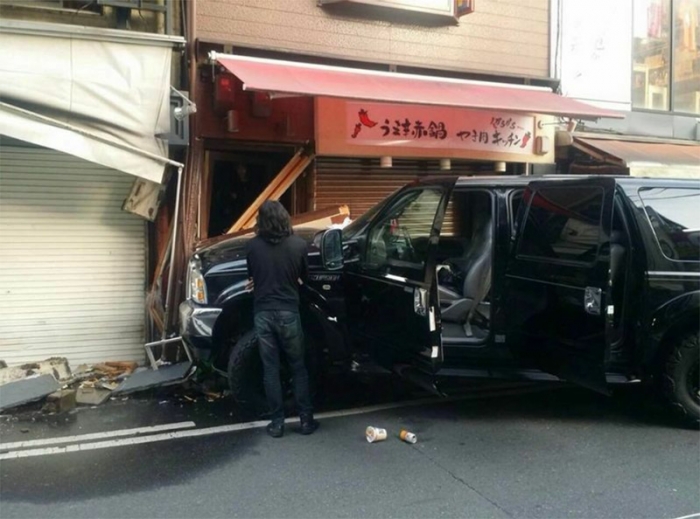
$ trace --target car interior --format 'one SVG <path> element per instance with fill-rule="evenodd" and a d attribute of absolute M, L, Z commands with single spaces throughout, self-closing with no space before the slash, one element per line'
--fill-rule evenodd
<path fill-rule="evenodd" d="M 455 190 L 448 205 L 438 245 L 437 260 L 437 272 L 439 299 L 442 319 L 443 339 L 444 344 L 478 344 L 484 342 L 489 333 L 491 274 L 493 256 L 494 234 L 493 202 L 490 194 L 486 191 L 474 190 Z"/>

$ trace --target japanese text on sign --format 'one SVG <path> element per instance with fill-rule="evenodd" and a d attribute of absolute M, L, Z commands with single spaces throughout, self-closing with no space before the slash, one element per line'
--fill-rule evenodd
<path fill-rule="evenodd" d="M 347 103 L 348 142 L 355 144 L 378 144 L 385 145 L 472 149 L 488 151 L 527 154 L 531 154 L 535 121 L 533 116 L 496 114 L 489 112 L 458 110 L 442 107 L 412 106 L 365 103 Z"/>

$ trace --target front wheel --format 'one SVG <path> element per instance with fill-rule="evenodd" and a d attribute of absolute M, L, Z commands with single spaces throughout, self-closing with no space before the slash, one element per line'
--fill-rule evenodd
<path fill-rule="evenodd" d="M 666 397 L 676 412 L 689 421 L 697 424 L 700 420 L 700 335 L 696 332 L 682 336 L 669 356 L 666 363 L 663 379 L 663 388 Z"/>
<path fill-rule="evenodd" d="M 258 341 L 254 330 L 250 330 L 242 335 L 236 340 L 231 349 L 228 366 L 228 381 L 233 398 L 242 410 L 259 416 L 263 416 L 269 413 L 264 389 L 263 376 L 263 365 L 260 357 Z M 292 385 L 292 373 L 282 354 L 280 374 L 285 405 L 285 413 L 289 415 L 295 406 Z M 319 370 L 316 352 L 313 341 L 306 339 L 306 363 L 309 379 L 309 388 L 311 395 L 315 397 Z"/>

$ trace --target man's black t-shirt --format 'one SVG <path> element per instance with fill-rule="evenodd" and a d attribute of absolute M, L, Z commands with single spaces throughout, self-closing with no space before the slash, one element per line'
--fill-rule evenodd
<path fill-rule="evenodd" d="M 247 254 L 248 273 L 254 282 L 254 312 L 273 310 L 282 311 L 299 311 L 299 279 L 305 280 L 307 273 L 307 242 L 293 234 L 278 243 L 271 243 L 258 236 L 254 238 L 248 243 Z"/>

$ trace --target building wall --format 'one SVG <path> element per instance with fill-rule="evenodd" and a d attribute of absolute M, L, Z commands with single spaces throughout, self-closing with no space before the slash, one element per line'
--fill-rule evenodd
<path fill-rule="evenodd" d="M 603 130 L 635 135 L 688 140 L 700 140 L 700 127 L 697 116 L 667 111 L 632 110 L 633 32 L 633 0 L 589 0 L 585 3 L 578 0 L 552 0 L 552 33 L 551 37 L 552 53 L 552 75 L 559 79 L 562 94 L 591 104 L 624 112 L 625 119 L 602 119 L 596 122 L 588 122 L 578 128 L 585 130 Z"/>
<path fill-rule="evenodd" d="M 561 81 L 561 91 L 563 95 L 608 108 L 626 111 L 631 110 L 632 30 L 632 0 L 591 0 L 584 2 L 577 0 L 555 0 L 553 4 L 556 17 L 554 35 L 558 34 L 559 46 L 554 45 L 555 74 Z"/>
<path fill-rule="evenodd" d="M 459 25 L 434 26 L 396 21 L 389 16 L 376 19 L 339 14 L 336 10 L 318 7 L 316 0 L 292 0 L 284 3 L 274 0 L 198 0 L 195 5 L 196 32 L 198 40 L 379 63 L 459 71 L 475 71 L 487 73 L 540 78 L 549 77 L 549 0 L 492 0 L 476 2 L 476 12 L 461 18 Z"/>

